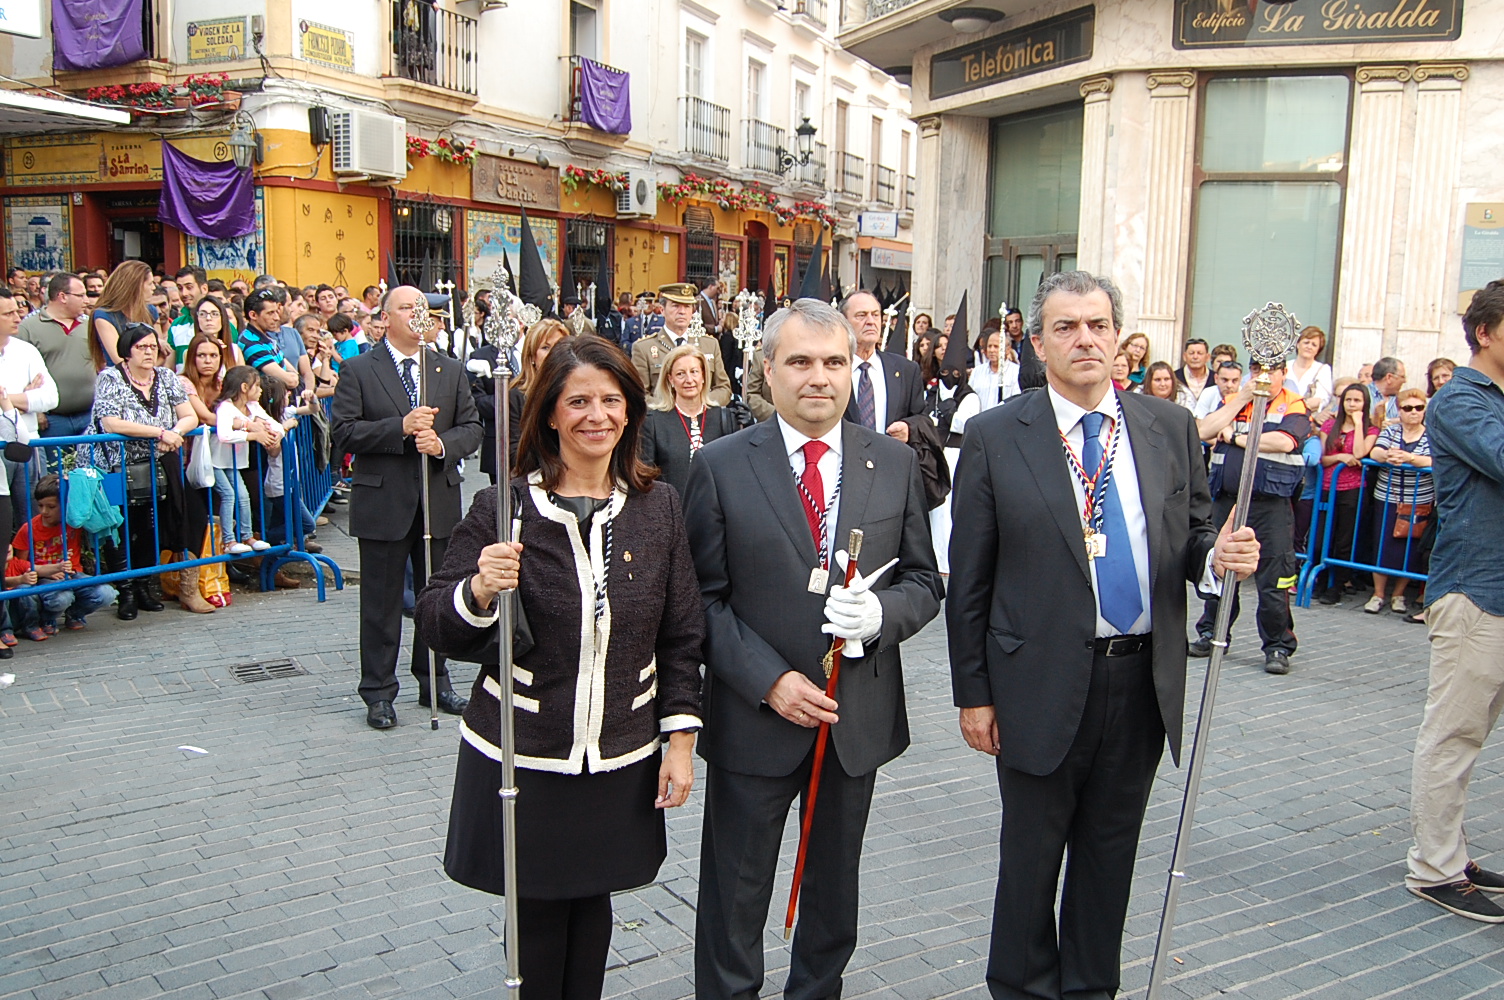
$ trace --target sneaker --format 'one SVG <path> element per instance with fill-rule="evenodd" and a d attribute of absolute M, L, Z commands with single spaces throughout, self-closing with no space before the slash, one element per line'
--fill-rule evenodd
<path fill-rule="evenodd" d="M 64 628 L 70 631 L 75 631 L 84 630 L 87 626 L 85 620 L 80 618 L 66 618 Z"/>
<path fill-rule="evenodd" d="M 1504 923 L 1504 909 L 1487 897 L 1480 893 L 1475 885 L 1466 879 L 1450 884 L 1432 887 L 1422 887 L 1406 886 L 1413 895 L 1432 902 L 1446 910 L 1463 917 L 1486 923 Z"/>
<path fill-rule="evenodd" d="M 45 635 L 50 637 L 56 635 L 58 630 L 56 624 L 48 621 L 40 626 Z"/>
<path fill-rule="evenodd" d="M 1284 675 L 1290 672 L 1291 666 L 1288 655 L 1283 650 L 1274 650 L 1267 653 L 1264 668 L 1267 673 L 1279 675 Z"/>
<path fill-rule="evenodd" d="M 0 644 L 7 648 L 16 646 L 18 642 L 12 629 L 4 629 L 0 634 Z"/>
<path fill-rule="evenodd" d="M 1504 892 L 1504 875 L 1484 870 L 1474 862 L 1470 861 L 1463 872 L 1475 888 L 1487 892 L 1499 893 Z"/>
<path fill-rule="evenodd" d="M 29 628 L 21 630 L 21 634 L 26 638 L 32 641 L 39 642 L 47 640 L 48 636 L 39 626 L 34 626 Z"/>
<path fill-rule="evenodd" d="M 1199 637 L 1198 639 L 1190 643 L 1188 649 L 1188 656 L 1195 658 L 1207 658 L 1211 655 L 1212 647 L 1212 643 L 1210 639 L 1205 637 Z"/>
<path fill-rule="evenodd" d="M 253 539 L 250 543 L 250 548 L 255 551 L 266 551 L 272 547 L 270 543 L 258 538 L 259 539 Z"/>
<path fill-rule="evenodd" d="M 244 542 L 235 542 L 226 547 L 226 552 L 230 554 L 240 555 L 249 553 L 253 551 L 252 546 Z"/>
<path fill-rule="evenodd" d="M 1363 606 L 1363 611 L 1368 614 L 1378 614 L 1384 609 L 1384 599 L 1376 595 L 1371 597 Z"/>
<path fill-rule="evenodd" d="M 1401 595 L 1396 595 L 1391 602 L 1391 609 L 1393 613 L 1403 615 L 1408 614 L 1409 608 L 1406 598 Z"/>

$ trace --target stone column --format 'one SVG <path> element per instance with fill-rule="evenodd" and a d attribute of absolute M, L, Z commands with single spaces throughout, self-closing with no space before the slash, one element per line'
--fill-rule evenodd
<path fill-rule="evenodd" d="M 1445 276 L 1448 250 L 1453 236 L 1457 194 L 1463 83 L 1469 76 L 1468 68 L 1459 64 L 1419 66 L 1412 75 L 1417 84 L 1414 157 L 1405 235 L 1396 342 L 1385 349 L 1405 361 L 1410 385 L 1423 387 L 1424 365 L 1439 354 L 1445 309 L 1455 308 L 1456 288 L 1448 288 Z"/>
<path fill-rule="evenodd" d="M 1398 205 L 1396 195 L 1404 119 L 1406 83 L 1412 72 L 1404 66 L 1363 66 L 1354 74 L 1358 87 L 1351 138 L 1339 282 L 1339 331 L 1327 331 L 1335 345 L 1332 355 L 1334 374 L 1354 374 L 1362 363 L 1374 361 L 1383 354 L 1389 290 L 1392 238 Z"/>
<path fill-rule="evenodd" d="M 1084 81 L 1079 89 L 1084 101 L 1082 170 L 1077 252 L 1079 269 L 1099 274 L 1111 256 L 1106 249 L 1111 230 L 1107 205 L 1107 170 L 1110 121 L 1110 100 L 1114 85 L 1112 77 L 1099 77 Z"/>
<path fill-rule="evenodd" d="M 980 330 L 980 315 L 988 309 L 982 298 L 983 290 L 985 215 L 990 181 L 989 122 L 984 118 L 947 115 L 919 118 L 920 137 L 918 191 L 919 208 L 915 218 L 915 265 L 913 275 L 913 300 L 917 311 L 929 312 L 940 327 L 944 316 L 956 307 L 963 291 L 970 291 L 970 330 Z"/>
<path fill-rule="evenodd" d="M 1197 77 L 1191 70 L 1148 74 L 1146 85 L 1150 92 L 1149 149 L 1145 229 L 1143 290 L 1135 329 L 1149 335 L 1152 358 L 1178 359 L 1184 311 L 1186 243 L 1189 220 L 1192 91 Z"/>

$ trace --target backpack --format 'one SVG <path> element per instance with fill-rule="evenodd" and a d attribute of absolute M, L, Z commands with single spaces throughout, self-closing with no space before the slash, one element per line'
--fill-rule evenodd
<path fill-rule="evenodd" d="M 110 502 L 105 493 L 104 476 L 97 468 L 81 466 L 70 470 L 67 477 L 66 522 L 68 526 L 85 530 L 97 537 L 103 536 L 109 541 L 119 543 L 118 528 L 125 520 L 121 510 Z"/>

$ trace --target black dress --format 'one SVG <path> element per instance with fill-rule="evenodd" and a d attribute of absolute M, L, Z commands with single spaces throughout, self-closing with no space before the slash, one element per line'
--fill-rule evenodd
<path fill-rule="evenodd" d="M 734 433 L 741 429 L 735 416 L 727 407 L 707 406 L 698 419 L 698 425 L 675 408 L 648 412 L 642 435 L 642 456 L 644 461 L 660 469 L 660 480 L 673 486 L 682 497 L 687 485 L 692 457 L 690 432 L 698 430 L 703 444 Z"/>

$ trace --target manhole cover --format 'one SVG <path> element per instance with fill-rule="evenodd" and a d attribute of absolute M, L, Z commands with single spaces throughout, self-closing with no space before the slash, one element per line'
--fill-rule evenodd
<path fill-rule="evenodd" d="M 239 664 L 231 666 L 230 671 L 233 677 L 240 682 L 248 683 L 306 675 L 307 671 L 295 658 L 282 659 Z"/>

